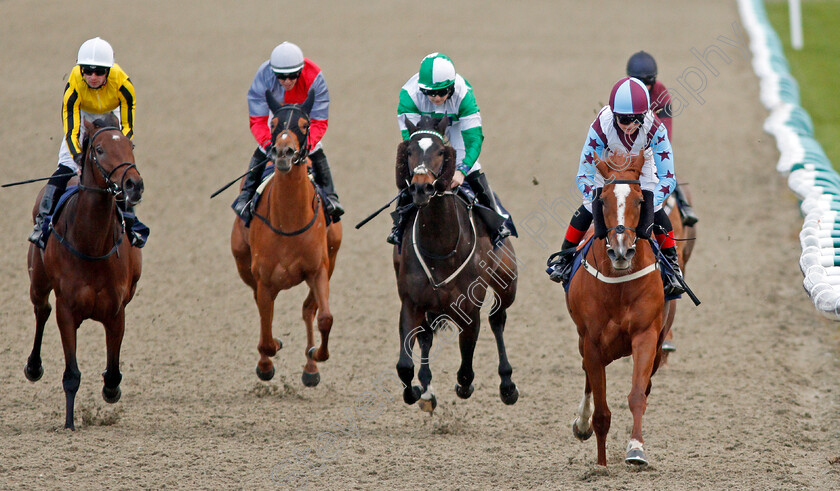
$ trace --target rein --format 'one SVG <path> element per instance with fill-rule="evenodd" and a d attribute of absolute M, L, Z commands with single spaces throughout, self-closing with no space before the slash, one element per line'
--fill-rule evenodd
<path fill-rule="evenodd" d="M 123 182 L 128 171 L 133 168 L 136 170 L 136 164 L 128 162 L 124 162 L 113 168 L 110 172 L 106 172 L 99 162 L 94 151 L 94 141 L 102 132 L 114 130 L 121 131 L 116 127 L 103 127 L 98 130 L 90 137 L 88 145 L 87 160 L 92 162 L 106 181 L 106 187 L 102 188 L 98 187 L 85 186 L 80 183 L 78 185 L 79 191 L 90 191 L 113 195 L 115 197 L 123 192 Z M 87 261 L 97 261 L 107 259 L 118 251 L 119 247 L 122 243 L 124 234 L 124 226 L 119 227 L 119 234 L 114 240 L 114 244 L 110 251 L 103 255 L 99 256 L 91 256 L 83 253 L 74 247 L 67 238 L 61 235 L 51 222 L 49 226 L 51 231 L 62 245 L 75 256 Z M 124 167 L 125 168 L 120 179 L 120 184 L 115 183 L 111 178 L 115 172 Z M 86 166 L 82 166 L 83 173 Z"/>
<path fill-rule="evenodd" d="M 456 254 L 461 238 L 461 228 L 460 215 L 458 214 L 458 240 L 453 250 L 448 254 L 441 256 L 434 255 L 422 252 L 419 246 L 418 218 L 423 209 L 421 209 L 416 213 L 413 225 L 413 247 L 417 258 L 432 287 L 436 290 L 450 282 L 460 274 L 474 255 L 477 247 L 477 233 L 471 204 L 464 201 L 467 207 L 473 238 L 473 244 L 472 249 L 468 255 L 454 272 L 448 277 L 440 282 L 435 282 L 432 274 L 426 262 L 423 258 L 424 256 L 434 260 L 448 259 Z M 443 195 L 452 195 L 453 199 L 457 199 L 454 192 L 450 191 L 445 191 Z M 458 212 L 458 207 L 456 202 L 456 215 Z"/>
<path fill-rule="evenodd" d="M 271 224 L 269 219 L 259 214 L 254 210 L 253 215 L 262 221 L 275 233 L 282 236 L 295 236 L 301 234 L 311 228 L 317 220 L 321 202 L 319 193 L 316 191 L 313 197 L 313 202 L 312 207 L 314 212 L 312 220 L 306 225 L 304 227 L 293 232 L 285 232 L 280 229 L 275 227 Z M 266 200 L 270 200 L 270 197 L 273 187 L 269 189 L 268 197 L 267 195 Z"/>

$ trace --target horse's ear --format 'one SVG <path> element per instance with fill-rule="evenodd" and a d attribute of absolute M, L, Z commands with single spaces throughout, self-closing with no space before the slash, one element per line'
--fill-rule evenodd
<path fill-rule="evenodd" d="M 441 169 L 439 179 L 448 185 L 454 176 L 456 169 L 456 150 L 450 146 L 444 146 L 444 152 L 443 163 Z"/>
<path fill-rule="evenodd" d="M 597 153 L 593 152 L 593 161 L 598 172 L 602 176 L 606 179 L 610 173 L 610 167 L 607 162 L 602 160 L 598 157 Z"/>
<path fill-rule="evenodd" d="M 406 187 L 409 180 L 408 157 L 408 147 L 410 143 L 410 140 L 405 140 L 398 145 L 397 152 L 395 173 L 396 171 L 396 184 L 398 189 L 402 189 Z"/>
<path fill-rule="evenodd" d="M 417 126 L 416 126 L 412 123 L 407 115 L 405 117 L 405 123 L 407 130 L 408 128 L 409 136 L 417 131 Z"/>
<path fill-rule="evenodd" d="M 310 90 L 308 94 L 306 99 L 302 105 L 302 109 L 305 114 L 309 115 L 314 104 L 315 100 L 315 96 L 314 91 Z"/>
<path fill-rule="evenodd" d="M 278 124 L 278 119 L 279 118 L 275 117 L 273 118 L 272 118 L 269 124 L 272 135 L 273 135 L 276 128 Z"/>
<path fill-rule="evenodd" d="M 278 114 L 282 105 L 277 101 L 269 90 L 266 90 L 265 94 L 267 103 L 268 103 L 270 109 L 273 114 Z"/>
<path fill-rule="evenodd" d="M 449 119 L 448 115 L 442 118 L 436 125 L 435 130 L 442 135 L 443 135 L 445 131 L 449 124 Z"/>
<path fill-rule="evenodd" d="M 96 125 L 92 122 L 87 120 L 83 120 L 83 122 L 85 129 L 86 137 L 86 139 L 88 135 L 93 135 L 96 131 Z"/>
<path fill-rule="evenodd" d="M 633 156 L 631 163 L 631 168 L 634 172 L 638 172 L 638 175 L 641 175 L 642 169 L 645 163 L 645 159 L 644 150 L 642 150 L 638 155 Z"/>

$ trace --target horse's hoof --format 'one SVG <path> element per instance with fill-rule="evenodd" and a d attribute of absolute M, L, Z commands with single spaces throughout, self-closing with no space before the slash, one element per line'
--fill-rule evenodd
<path fill-rule="evenodd" d="M 314 387 L 318 385 L 320 381 L 320 372 L 311 373 L 304 371 L 302 374 L 302 382 L 305 386 L 310 387 Z"/>
<path fill-rule="evenodd" d="M 505 388 L 500 386 L 500 396 L 503 403 L 507 405 L 512 405 L 516 403 L 518 399 L 519 395 L 519 391 L 514 383 L 511 387 Z"/>
<path fill-rule="evenodd" d="M 573 434 L 578 440 L 583 441 L 587 440 L 592 436 L 593 432 L 593 428 L 591 423 L 589 429 L 585 432 L 581 432 L 578 430 L 577 423 L 578 419 L 576 418 L 572 425 Z"/>
<path fill-rule="evenodd" d="M 421 397 L 422 391 L 421 387 L 415 385 L 411 387 L 404 390 L 404 402 L 410 405 L 415 403 Z"/>
<path fill-rule="evenodd" d="M 36 369 L 33 369 L 28 363 L 25 367 L 24 372 L 27 379 L 31 382 L 35 382 L 41 379 L 43 375 L 44 371 L 43 366 L 39 365 Z"/>
<path fill-rule="evenodd" d="M 102 394 L 103 398 L 106 402 L 111 404 L 115 403 L 119 401 L 121 397 L 121 390 L 119 386 L 112 389 L 107 387 L 103 387 Z"/>
<path fill-rule="evenodd" d="M 639 448 L 637 449 L 632 449 L 628 451 L 625 460 L 626 463 L 640 466 L 649 465 L 645 455 L 643 449 Z"/>
<path fill-rule="evenodd" d="M 421 410 L 430 414 L 432 414 L 435 409 L 437 405 L 436 396 L 432 395 L 429 399 L 421 398 L 418 403 Z"/>
<path fill-rule="evenodd" d="M 315 361 L 315 355 L 316 349 L 313 345 L 307 352 L 307 357 L 312 360 Z"/>
<path fill-rule="evenodd" d="M 264 381 L 268 381 L 272 379 L 274 376 L 275 372 L 275 368 L 272 366 L 270 370 L 265 372 L 261 371 L 258 364 L 256 368 L 256 373 L 259 378 Z"/>
<path fill-rule="evenodd" d="M 662 351 L 668 353 L 676 351 L 676 347 L 672 342 L 668 341 L 663 341 L 662 346 Z"/>
<path fill-rule="evenodd" d="M 455 390 L 456 393 L 460 398 L 465 399 L 469 398 L 472 394 L 474 390 L 474 386 L 475 385 L 471 384 L 466 388 L 456 383 Z"/>

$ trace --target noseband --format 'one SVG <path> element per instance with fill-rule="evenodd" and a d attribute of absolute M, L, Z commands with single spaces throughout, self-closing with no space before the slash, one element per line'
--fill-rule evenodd
<path fill-rule="evenodd" d="M 107 185 L 104 188 L 85 186 L 80 183 L 77 188 L 81 189 L 110 194 L 117 196 L 123 193 L 123 185 L 128 171 L 133 168 L 137 170 L 136 164 L 128 162 L 124 162 L 116 166 L 108 173 L 99 162 L 95 150 L 94 140 L 102 133 L 106 131 L 122 131 L 116 127 L 103 127 L 98 130 L 90 137 L 88 145 L 87 159 L 93 163 L 104 179 Z M 125 168 L 120 179 L 118 184 L 111 179 L 115 172 L 121 168 Z M 84 172 L 84 165 L 81 170 Z"/>
<path fill-rule="evenodd" d="M 310 148 L 309 143 L 310 127 L 307 123 L 307 129 L 304 134 L 297 125 L 292 125 L 292 121 L 294 113 L 300 113 L 306 122 L 311 123 L 309 116 L 302 110 L 300 104 L 286 104 L 281 107 L 279 113 L 287 112 L 288 116 L 284 119 L 280 119 L 280 114 L 277 115 L 279 123 L 272 134 L 272 146 L 268 155 L 269 159 L 273 161 L 277 159 L 277 152 L 274 143 L 279 135 L 286 130 L 291 131 L 302 143 L 299 149 L 295 152 L 294 157 L 291 161 L 292 165 L 299 165 L 304 163 L 308 157 Z"/>

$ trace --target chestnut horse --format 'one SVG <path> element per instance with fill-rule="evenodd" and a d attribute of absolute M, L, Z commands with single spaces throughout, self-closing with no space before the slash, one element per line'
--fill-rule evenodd
<path fill-rule="evenodd" d="M 568 310 L 577 327 L 580 351 L 586 376 L 585 392 L 571 429 L 578 439 L 587 440 L 594 429 L 597 439 L 597 463 L 606 466 L 606 438 L 612 417 L 606 399 L 606 366 L 615 360 L 632 354 L 633 360 L 632 388 L 628 397 L 629 407 L 633 415 L 633 426 L 626 457 L 628 463 L 647 464 L 642 444 L 642 420 L 651 386 L 651 377 L 660 363 L 664 304 L 663 286 L 652 247 L 647 240 L 637 241 L 636 228 L 641 215 L 643 198 L 639 180 L 645 156 L 638 154 L 628 163 L 615 156 L 604 161 L 596 159 L 596 167 L 606 181 L 599 199 L 603 206 L 603 218 L 607 233 L 605 239 L 595 239 L 584 259 L 584 269 L 571 279 L 566 299 Z"/>
<path fill-rule="evenodd" d="M 28 262 L 30 281 L 30 296 L 36 319 L 36 328 L 34 345 L 25 367 L 25 376 L 32 382 L 39 380 L 43 374 L 40 351 L 44 327 L 52 309 L 49 300 L 50 290 L 55 292 L 56 316 L 66 362 L 63 380 L 66 402 L 65 428 L 74 429 L 74 401 L 81 377 L 76 358 L 77 331 L 83 320 L 92 319 L 103 324 L 106 336 L 107 359 L 102 394 L 106 402 L 115 404 L 121 397 L 119 359 L 125 324 L 125 307 L 131 301 L 141 274 L 142 250 L 131 246 L 125 236 L 124 225 L 117 210 L 117 199 L 125 200 L 133 206 L 141 201 L 144 185 L 135 163 L 132 142 L 121 131 L 115 118 L 84 122 L 86 134 L 82 144 L 81 178 L 70 183 L 79 182 L 78 193 L 69 198 L 52 226 L 54 236 L 42 251 L 34 245 L 29 245 Z M 37 212 L 42 190 L 33 210 L 33 218 Z"/>
<path fill-rule="evenodd" d="M 673 227 L 674 236 L 677 241 L 677 249 L 680 268 L 685 276 L 686 266 L 691 256 L 694 246 L 697 232 L 695 226 L 684 226 L 676 199 L 673 194 L 666 201 L 665 206 Z M 669 353 L 675 351 L 676 347 L 673 342 L 673 324 L 676 312 L 677 299 L 666 301 L 664 317 L 664 329 L 665 335 L 662 347 L 663 353 L 662 364 L 667 363 Z M 679 184 L 689 204 L 692 200 L 690 191 L 687 184 Z"/>
<path fill-rule="evenodd" d="M 515 299 L 517 280 L 517 266 L 512 245 L 507 237 L 495 252 L 486 226 L 473 216 L 472 205 L 449 189 L 455 170 L 455 149 L 444 144 L 443 134 L 449 122 L 448 117 L 438 121 L 424 115 L 416 125 L 406 121 L 411 137 L 399 145 L 397 159 L 397 186 L 402 189 L 407 187 L 417 211 L 407 227 L 401 249 L 395 246 L 393 257 L 401 306 L 399 325 L 400 339 L 400 355 L 397 367 L 398 374 L 404 385 L 404 401 L 411 405 L 419 399 L 421 409 L 431 413 L 436 406 L 429 355 L 434 335 L 448 323 L 457 326 L 461 357 L 455 390 L 459 397 L 466 399 L 472 395 L 474 374 L 472 362 L 480 325 L 480 311 L 489 287 L 495 291 L 495 301 L 489 313 L 489 321 L 496 340 L 499 355 L 500 395 L 503 402 L 509 405 L 517 402 L 519 391 L 511 379 L 512 367 L 508 361 L 503 336 L 507 309 Z M 414 367 L 412 356 L 415 338 L 419 341 L 421 353 L 418 377 L 421 386 L 412 386 Z"/>
<path fill-rule="evenodd" d="M 237 217 L 233 225 L 231 236 L 231 248 L 240 277 L 253 290 L 260 317 L 259 361 L 256 368 L 259 379 L 272 380 L 275 370 L 271 359 L 282 346 L 282 342 L 271 335 L 275 300 L 279 292 L 295 286 L 305 281 L 309 288 L 309 293 L 304 302 L 302 312 L 307 331 L 306 362 L 301 378 L 305 386 L 316 386 L 321 379 L 315 362 L 329 359 L 328 339 L 333 321 L 329 306 L 329 280 L 333 272 L 342 237 L 341 223 L 326 225 L 324 207 L 307 172 L 309 115 L 314 99 L 312 93 L 302 105 L 292 104 L 281 105 L 267 92 L 267 97 L 273 116 L 271 123 L 273 149 L 269 155 L 274 165 L 273 175 L 264 187 L 249 228 Z M 315 349 L 313 326 L 316 311 L 321 340 L 320 348 Z"/>

